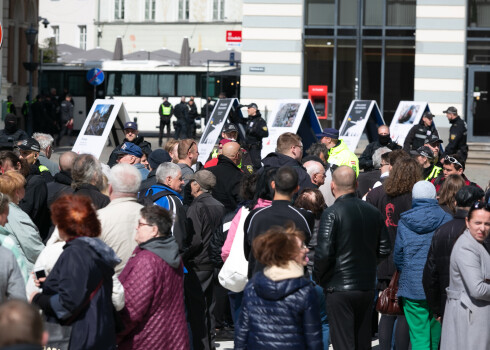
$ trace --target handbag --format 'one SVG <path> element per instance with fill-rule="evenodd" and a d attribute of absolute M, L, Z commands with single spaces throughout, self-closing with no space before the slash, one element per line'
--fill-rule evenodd
<path fill-rule="evenodd" d="M 400 272 L 397 269 L 392 277 L 388 287 L 380 293 L 379 297 L 376 304 L 376 311 L 382 314 L 389 315 L 404 315 L 403 309 L 397 297 L 399 276 L 400 276 Z"/>
<path fill-rule="evenodd" d="M 244 239 L 244 225 L 246 218 L 250 212 L 248 208 L 242 207 L 241 210 L 241 215 L 233 241 L 229 255 L 222 268 L 218 276 L 219 282 L 224 288 L 237 293 L 243 291 L 248 281 L 248 262 L 245 257 L 243 245 Z"/>
<path fill-rule="evenodd" d="M 44 349 L 61 350 L 68 350 L 71 337 L 72 327 L 71 325 L 79 315 L 82 311 L 90 302 L 104 283 L 102 279 L 97 286 L 90 295 L 89 299 L 85 301 L 79 309 L 66 321 L 62 324 L 53 322 L 45 321 L 45 330 L 49 333 L 48 341 Z"/>

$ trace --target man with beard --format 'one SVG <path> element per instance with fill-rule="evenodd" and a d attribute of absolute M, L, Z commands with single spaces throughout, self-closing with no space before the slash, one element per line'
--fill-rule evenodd
<path fill-rule="evenodd" d="M 120 145 L 117 146 L 112 152 L 110 156 L 109 160 L 107 164 L 111 167 L 117 163 L 118 153 L 123 145 L 127 142 L 132 143 L 140 147 L 142 151 L 146 154 L 150 154 L 152 150 L 151 149 L 151 145 L 149 142 L 145 141 L 143 137 L 138 135 L 138 128 L 136 122 L 127 122 L 124 127 L 125 138 Z"/>
<path fill-rule="evenodd" d="M 387 125 L 383 125 L 378 128 L 378 140 L 371 143 L 367 146 L 362 154 L 359 158 L 359 165 L 365 172 L 374 170 L 373 161 L 372 157 L 376 150 L 382 147 L 386 147 L 392 150 L 401 149 L 401 146 L 397 144 L 391 140 L 389 127 Z"/>

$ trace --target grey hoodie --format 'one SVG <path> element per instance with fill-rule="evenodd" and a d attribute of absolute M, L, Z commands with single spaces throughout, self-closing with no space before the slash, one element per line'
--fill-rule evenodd
<path fill-rule="evenodd" d="M 179 254 L 179 248 L 177 242 L 173 236 L 166 237 L 156 237 L 149 240 L 145 242 L 140 244 L 140 248 L 151 252 L 155 254 L 170 265 L 171 267 L 175 269 L 179 267 L 181 263 L 181 258 Z"/>

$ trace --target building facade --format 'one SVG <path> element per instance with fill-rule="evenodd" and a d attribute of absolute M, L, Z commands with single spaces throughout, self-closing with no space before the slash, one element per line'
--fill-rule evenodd
<path fill-rule="evenodd" d="M 241 30 L 242 6 L 241 0 L 74 0 L 70 1 L 40 0 L 40 14 L 50 21 L 49 28 L 40 30 L 40 42 L 44 42 L 47 38 L 55 36 L 57 42 L 88 50 L 99 47 L 113 52 L 117 36 L 122 38 L 124 54 L 140 51 L 153 51 L 164 48 L 174 51 L 180 52 L 184 36 L 188 37 L 191 50 L 198 51 L 207 50 L 222 51 L 227 49 L 226 38 L 226 31 L 235 30 Z"/>
<path fill-rule="evenodd" d="M 442 112 L 449 106 L 455 106 L 468 123 L 470 138 L 478 140 L 490 136 L 490 105 L 487 106 L 487 93 L 490 82 L 490 4 L 482 0 L 244 0 L 241 98 L 245 101 L 257 101 L 260 107 L 267 110 L 273 109 L 273 100 L 279 98 L 307 98 L 308 85 L 328 85 L 328 125 L 339 126 L 353 99 L 376 100 L 387 123 L 391 122 L 399 102 L 403 100 L 427 101 L 436 118 L 436 126 L 448 129 L 449 124 Z"/>

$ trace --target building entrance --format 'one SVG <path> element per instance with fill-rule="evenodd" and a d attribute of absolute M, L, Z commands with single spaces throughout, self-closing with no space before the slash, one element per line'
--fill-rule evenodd
<path fill-rule="evenodd" d="M 481 141 L 488 142 L 490 134 L 490 66 L 469 66 L 468 71 L 468 104 L 467 111 L 468 139 L 471 141 Z"/>

